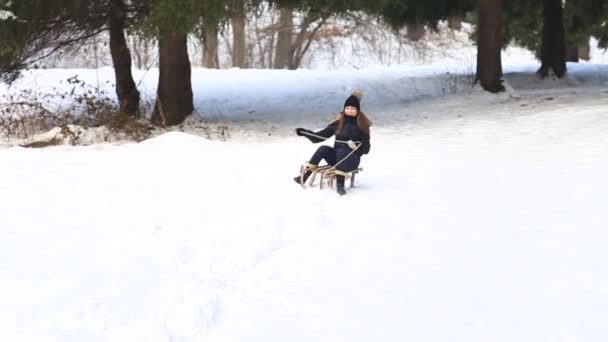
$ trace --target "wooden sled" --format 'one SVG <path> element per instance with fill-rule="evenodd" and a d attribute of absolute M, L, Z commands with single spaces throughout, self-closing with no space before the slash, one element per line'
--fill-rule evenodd
<path fill-rule="evenodd" d="M 300 182 L 302 187 L 306 187 L 305 183 L 303 180 L 304 175 L 307 171 L 311 171 L 311 174 L 308 179 L 308 185 L 312 187 L 317 177 L 320 176 L 319 185 L 320 189 L 324 189 L 324 185 L 326 185 L 330 188 L 334 188 L 333 187 L 334 182 L 337 175 L 341 175 L 345 177 L 345 180 L 350 179 L 350 188 L 354 187 L 355 178 L 358 173 L 364 169 L 362 168 L 358 168 L 352 171 L 344 172 L 334 169 L 331 165 L 326 165 L 318 166 L 307 163 L 301 166 L 300 173 Z"/>

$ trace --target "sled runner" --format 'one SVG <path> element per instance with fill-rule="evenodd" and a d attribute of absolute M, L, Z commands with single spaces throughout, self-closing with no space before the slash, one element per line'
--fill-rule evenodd
<path fill-rule="evenodd" d="M 319 185 L 320 189 L 324 189 L 325 184 L 330 188 L 333 188 L 334 182 L 337 175 L 341 175 L 345 177 L 345 180 L 350 179 L 350 188 L 354 187 L 356 173 L 357 174 L 364 169 L 360 167 L 354 170 L 346 172 L 340 171 L 329 165 L 324 165 L 318 166 L 306 163 L 300 168 L 300 183 L 305 189 L 306 185 L 304 174 L 309 171 L 312 172 L 308 178 L 308 185 L 312 187 L 318 175 L 320 178 Z"/>

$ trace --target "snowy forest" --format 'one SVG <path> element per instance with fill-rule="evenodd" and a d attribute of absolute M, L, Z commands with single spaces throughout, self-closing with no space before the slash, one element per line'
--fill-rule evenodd
<path fill-rule="evenodd" d="M 32 342 L 358 341 L 499 342 L 528 341 L 608 341 L 608 269 L 605 265 L 608 225 L 608 2 L 604 0 L 304 0 L 0 0 L 0 330 L 0 340 Z"/>
<path fill-rule="evenodd" d="M 366 53 L 384 65 L 399 64 L 407 50 L 426 50 L 419 42 L 427 32 L 437 32 L 440 21 L 446 21 L 449 29 L 460 30 L 465 19 L 476 27 L 469 33 L 477 48 L 475 79 L 486 91 L 503 92 L 501 49 L 514 42 L 532 51 L 542 63 L 538 71 L 542 78 L 550 74 L 562 78 L 567 71 L 566 62 L 589 58 L 589 38 L 596 37 L 602 47 L 607 41 L 605 22 L 608 5 L 596 0 L 574 0 L 570 1 L 546 0 L 541 2 L 511 1 L 505 4 L 501 1 L 354 1 L 348 4 L 340 1 L 176 1 L 3 1 L 2 12 L 0 70 L 4 79 L 11 82 L 23 68 L 50 67 L 96 67 L 112 64 L 115 74 L 116 100 L 120 105 L 118 112 L 128 117 L 140 116 L 140 97 L 131 70 L 132 65 L 139 69 L 157 67 L 159 71 L 157 95 L 151 118 L 156 125 L 169 126 L 179 124 L 193 111 L 191 69 L 193 65 L 208 68 L 249 68 L 298 69 L 322 53 L 335 61 L 337 50 L 333 45 L 338 37 L 351 40 L 353 53 Z"/>

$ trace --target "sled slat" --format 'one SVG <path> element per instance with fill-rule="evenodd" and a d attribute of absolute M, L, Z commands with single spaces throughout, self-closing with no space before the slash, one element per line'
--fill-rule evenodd
<path fill-rule="evenodd" d="M 344 172 L 334 169 L 329 165 L 325 165 L 321 166 L 311 169 L 309 164 L 305 164 L 301 169 L 301 176 L 307 171 L 312 171 L 309 182 L 309 186 L 313 186 L 318 174 L 320 178 L 319 185 L 320 189 L 324 189 L 325 184 L 330 187 L 328 188 L 333 188 L 336 176 L 339 175 L 343 175 L 345 179 L 350 179 L 350 187 L 354 187 L 355 183 L 355 176 L 364 169 L 358 168 L 352 171 Z"/>

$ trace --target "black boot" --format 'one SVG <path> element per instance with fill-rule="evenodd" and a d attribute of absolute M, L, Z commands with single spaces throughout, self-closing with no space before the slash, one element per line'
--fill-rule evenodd
<path fill-rule="evenodd" d="M 293 178 L 296 183 L 301 185 L 305 183 L 312 173 L 311 171 L 306 171 L 303 176 L 303 180 L 302 182 L 302 177 L 299 175 Z"/>
<path fill-rule="evenodd" d="M 346 194 L 345 188 L 344 183 L 345 185 L 345 177 L 340 175 L 336 175 L 337 193 L 342 196 Z"/>

